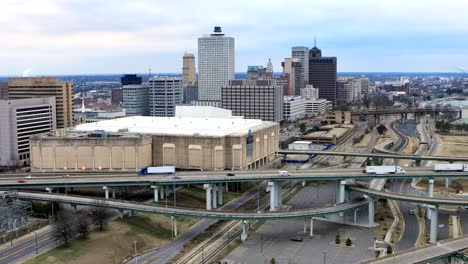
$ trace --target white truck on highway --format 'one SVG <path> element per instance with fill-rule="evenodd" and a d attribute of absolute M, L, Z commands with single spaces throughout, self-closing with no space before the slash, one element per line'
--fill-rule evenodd
<path fill-rule="evenodd" d="M 139 171 L 139 175 L 156 174 L 174 174 L 175 172 L 175 167 L 173 166 L 160 166 L 156 167 L 148 167 L 144 168 Z"/>
<path fill-rule="evenodd" d="M 398 166 L 366 166 L 364 170 L 365 173 L 372 174 L 403 174 L 406 172 L 405 171 L 402 167 Z"/>
<path fill-rule="evenodd" d="M 434 164 L 433 170 L 436 172 L 445 171 L 468 171 L 468 164 Z"/>

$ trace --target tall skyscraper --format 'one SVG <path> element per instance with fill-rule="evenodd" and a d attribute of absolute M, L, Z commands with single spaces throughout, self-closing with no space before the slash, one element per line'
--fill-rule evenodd
<path fill-rule="evenodd" d="M 303 85 L 304 81 L 303 80 L 302 65 L 299 58 L 285 58 L 285 62 L 282 62 L 283 72 L 283 76 L 289 76 L 289 83 L 288 92 L 284 94 L 287 96 L 296 95 L 300 95 L 300 90 L 304 87 Z"/>
<path fill-rule="evenodd" d="M 303 88 L 308 84 L 309 78 L 309 49 L 308 47 L 298 46 L 294 46 L 296 47 L 292 47 L 292 58 L 297 58 L 299 59 L 301 63 L 301 67 L 299 70 L 302 75 L 303 83 L 299 85 L 302 86 L 299 88 Z"/>
<path fill-rule="evenodd" d="M 138 85 L 142 84 L 142 77 L 138 76 L 135 74 L 126 74 L 121 77 L 121 82 L 122 86 L 127 85 Z"/>
<path fill-rule="evenodd" d="M 195 57 L 194 54 L 189 53 L 185 53 L 183 57 L 182 79 L 182 83 L 184 84 L 191 85 L 195 85 L 196 81 Z"/>
<path fill-rule="evenodd" d="M 29 137 L 35 134 L 51 132 L 56 129 L 56 102 L 55 97 L 45 97 L 41 98 L 14 99 L 6 100 L 0 100 L 0 166 L 12 164 L 24 166 L 29 164 L 30 154 L 30 146 Z"/>
<path fill-rule="evenodd" d="M 274 76 L 274 72 L 273 65 L 270 58 L 269 58 L 265 72 L 265 77 L 269 78 L 273 78 Z"/>
<path fill-rule="evenodd" d="M 199 100 L 208 101 L 221 101 L 221 87 L 227 85 L 229 80 L 234 79 L 235 67 L 235 43 L 233 37 L 227 37 L 222 32 L 221 27 L 214 27 L 214 33 L 198 38 L 198 68 L 199 72 L 198 76 Z"/>
<path fill-rule="evenodd" d="M 336 103 L 337 99 L 337 57 L 322 57 L 321 50 L 314 46 L 309 52 L 309 84 L 312 84 L 314 87 L 319 89 L 319 97 Z"/>
<path fill-rule="evenodd" d="M 8 82 L 8 87 L 9 99 L 38 98 L 51 97 L 55 97 L 56 107 L 56 124 L 57 128 L 63 128 L 73 126 L 72 96 L 73 92 L 73 81 L 65 82 L 59 81 L 59 79 L 55 77 L 35 77 L 33 78 L 10 78 Z"/>
<path fill-rule="evenodd" d="M 231 110 L 234 116 L 243 116 L 248 119 L 259 119 L 266 121 L 281 122 L 283 119 L 283 87 L 278 87 L 274 79 L 252 79 L 248 80 L 230 80 L 229 85 L 222 87 L 222 108 Z"/>
<path fill-rule="evenodd" d="M 151 116 L 162 116 L 171 117 L 175 116 L 175 106 L 181 104 L 183 99 L 182 88 L 182 79 L 178 77 L 154 77 L 149 79 L 149 108 Z"/>
<path fill-rule="evenodd" d="M 126 85 L 122 86 L 123 99 L 122 100 L 122 106 L 126 111 L 126 115 L 130 116 L 135 115 L 149 115 L 149 87 L 147 83 L 143 84 Z"/>

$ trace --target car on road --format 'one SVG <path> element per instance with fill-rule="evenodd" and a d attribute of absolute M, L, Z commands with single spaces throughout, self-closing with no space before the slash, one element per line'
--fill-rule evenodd
<path fill-rule="evenodd" d="M 295 235 L 297 236 L 293 236 L 291 239 L 292 241 L 299 242 L 303 242 L 303 237 L 301 236 Z"/>
<path fill-rule="evenodd" d="M 235 176 L 235 173 L 228 173 L 225 175 L 230 176 Z"/>
<path fill-rule="evenodd" d="M 28 175 L 24 177 L 27 179 L 32 179 L 32 175 Z"/>
<path fill-rule="evenodd" d="M 26 183 L 26 180 L 22 179 L 17 180 L 18 183 Z"/>
<path fill-rule="evenodd" d="M 409 210 L 409 214 L 412 215 L 414 215 L 414 210 L 410 209 L 412 210 Z"/>

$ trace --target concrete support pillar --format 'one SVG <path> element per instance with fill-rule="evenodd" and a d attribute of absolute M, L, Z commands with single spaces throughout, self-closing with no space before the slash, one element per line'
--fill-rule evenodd
<path fill-rule="evenodd" d="M 217 184 L 213 184 L 212 187 L 212 208 L 215 209 L 217 208 Z"/>
<path fill-rule="evenodd" d="M 304 218 L 304 228 L 303 233 L 306 234 L 307 232 L 307 218 Z"/>
<path fill-rule="evenodd" d="M 430 243 L 435 244 L 437 241 L 437 236 L 438 218 L 438 210 L 437 206 L 433 208 L 431 208 L 431 214 L 430 233 Z"/>
<path fill-rule="evenodd" d="M 247 229 L 246 224 L 248 223 L 244 220 L 242 220 L 242 226 L 241 241 L 245 241 L 247 238 Z"/>
<path fill-rule="evenodd" d="M 170 193 L 170 190 L 169 185 L 165 185 L 165 193 L 166 197 L 169 197 Z"/>
<path fill-rule="evenodd" d="M 210 184 L 204 184 L 203 186 L 206 191 L 206 210 L 212 210 L 212 203 L 211 199 L 212 189 L 212 185 Z"/>
<path fill-rule="evenodd" d="M 276 188 L 277 184 L 274 182 L 268 182 L 268 184 L 270 191 L 270 211 L 275 211 L 276 209 L 277 202 L 276 201 L 277 196 L 276 193 Z"/>
<path fill-rule="evenodd" d="M 449 188 L 450 184 L 451 186 L 451 180 L 452 182 L 451 178 L 447 177 L 446 179 L 445 177 L 445 188 Z"/>
<path fill-rule="evenodd" d="M 281 183 L 278 183 L 277 181 L 275 189 L 276 193 L 276 196 L 277 208 L 281 207 L 283 205 L 282 200 L 282 188 Z"/>
<path fill-rule="evenodd" d="M 76 204 L 72 205 L 73 208 L 73 212 L 76 213 L 77 211 L 77 205 Z"/>
<path fill-rule="evenodd" d="M 434 179 L 429 179 L 428 186 L 428 197 L 433 197 L 434 185 Z M 429 207 L 427 207 L 426 214 L 427 219 L 429 219 L 430 220 L 432 216 L 431 212 L 431 208 Z"/>
<path fill-rule="evenodd" d="M 302 183 L 302 187 L 305 187 L 306 183 L 306 181 L 302 181 L 301 185 Z"/>
<path fill-rule="evenodd" d="M 150 187 L 154 190 L 154 202 L 158 202 L 159 200 L 159 195 L 158 190 L 159 192 L 159 186 L 155 185 Z"/>
<path fill-rule="evenodd" d="M 339 191 L 338 189 L 339 195 L 339 201 L 338 199 L 337 203 L 343 203 L 345 200 L 345 188 L 346 182 L 345 180 L 341 180 L 339 183 Z"/>
<path fill-rule="evenodd" d="M 218 189 L 218 205 L 223 205 L 223 188 L 222 183 L 219 183 L 218 186 L 217 191 Z"/>
<path fill-rule="evenodd" d="M 311 217 L 310 222 L 310 237 L 313 237 L 313 223 L 314 219 L 315 218 Z"/>
<path fill-rule="evenodd" d="M 374 207 L 375 206 L 374 201 L 375 203 L 374 198 L 370 197 L 368 197 L 369 204 L 368 209 L 368 225 L 370 226 L 374 226 L 374 216 L 375 212 Z"/>
<path fill-rule="evenodd" d="M 105 199 L 109 199 L 109 188 L 107 186 L 103 186 L 103 188 L 105 191 Z"/>
<path fill-rule="evenodd" d="M 165 190 L 164 186 L 160 186 L 160 199 L 164 199 L 165 197 Z"/>
<path fill-rule="evenodd" d="M 49 194 L 52 193 L 53 189 L 51 188 L 46 188 L 46 190 Z"/>
<path fill-rule="evenodd" d="M 115 187 L 112 187 L 112 199 L 115 199 L 116 197 Z"/>
<path fill-rule="evenodd" d="M 171 216 L 173 233 L 173 238 L 174 238 L 178 236 L 177 225 L 177 221 L 175 217 L 173 216 Z"/>

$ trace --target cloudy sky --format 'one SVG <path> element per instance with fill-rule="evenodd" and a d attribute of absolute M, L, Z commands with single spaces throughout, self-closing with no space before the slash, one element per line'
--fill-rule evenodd
<path fill-rule="evenodd" d="M 13 75 L 37 75 L 103 73 L 147 72 L 149 67 L 154 72 L 181 72 L 183 52 L 197 53 L 197 37 L 211 32 L 214 25 L 221 25 L 226 35 L 236 37 L 236 71 L 245 71 L 247 65 L 264 65 L 270 57 L 277 71 L 281 71 L 280 64 L 283 58 L 290 56 L 290 47 L 295 45 L 312 47 L 316 35 L 317 45 L 325 56 L 338 56 L 338 71 L 389 71 L 393 72 L 424 71 L 457 72 L 468 69 L 468 1 L 464 0 L 329 0 L 325 1 L 305 0 L 238 0 L 232 1 L 196 0 L 0 0 L 0 76 Z"/>

